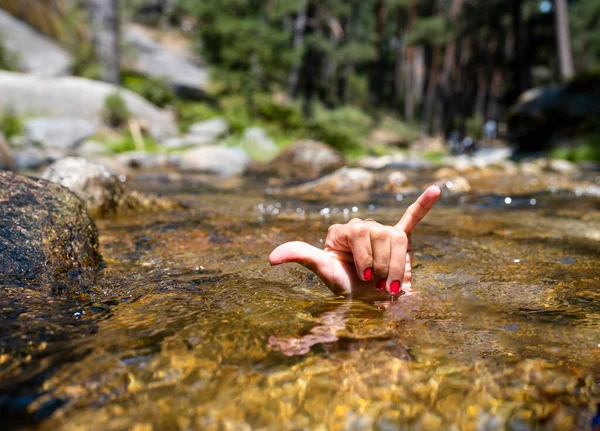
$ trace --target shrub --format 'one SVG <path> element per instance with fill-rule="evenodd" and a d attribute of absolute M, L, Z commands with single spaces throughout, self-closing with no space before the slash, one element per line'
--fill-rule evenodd
<path fill-rule="evenodd" d="M 176 115 L 180 132 L 186 132 L 192 124 L 202 121 L 205 121 L 222 115 L 219 110 L 206 103 L 198 102 L 181 102 L 176 105 Z"/>
<path fill-rule="evenodd" d="M 118 92 L 114 92 L 106 97 L 104 103 L 104 108 L 102 115 L 104 122 L 111 127 L 116 128 L 124 126 L 128 121 L 130 117 L 126 102 Z"/>
<path fill-rule="evenodd" d="M 18 58 L 16 54 L 7 50 L 3 43 L 2 39 L 2 35 L 0 33 L 0 69 L 4 70 L 13 71 L 18 71 Z"/>
<path fill-rule="evenodd" d="M 233 96 L 224 97 L 221 101 L 220 105 L 223 111 L 223 115 L 234 133 L 240 133 L 247 128 L 252 126 L 254 124 L 252 112 L 245 97 L 237 95 L 231 95 Z"/>
<path fill-rule="evenodd" d="M 133 136 L 129 133 L 122 135 L 108 143 L 109 150 L 116 154 L 131 151 L 135 151 L 139 149 L 136 146 Z M 146 152 L 152 153 L 157 152 L 160 147 L 158 143 L 153 139 L 148 137 L 144 137 L 144 144 Z"/>
<path fill-rule="evenodd" d="M 153 104 L 159 107 L 163 107 L 174 104 L 176 96 L 170 85 L 165 82 L 164 80 L 156 78 L 149 78 L 137 75 L 129 74 L 125 74 L 123 78 L 123 83 L 124 87 L 140 95 Z"/>
<path fill-rule="evenodd" d="M 311 131 L 316 138 L 343 152 L 355 152 L 363 149 L 363 141 L 367 136 L 372 125 L 372 119 L 366 114 L 358 108 L 347 106 L 332 110 L 328 110 L 320 106 L 316 106 L 314 116 L 309 125 Z"/>
<path fill-rule="evenodd" d="M 259 94 L 254 97 L 254 104 L 257 115 L 262 119 L 268 122 L 273 123 L 282 128 L 287 129 L 292 129 L 296 130 L 305 127 L 305 122 L 301 110 L 298 105 L 288 102 L 279 102 L 270 94 L 266 94 Z"/>
<path fill-rule="evenodd" d="M 22 119 L 11 109 L 7 109 L 0 117 L 0 128 L 4 134 L 7 139 L 9 139 L 13 136 L 17 136 L 23 134 L 24 125 Z"/>

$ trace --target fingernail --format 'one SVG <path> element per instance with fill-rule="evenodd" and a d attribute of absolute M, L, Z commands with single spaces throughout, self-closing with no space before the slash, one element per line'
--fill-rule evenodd
<path fill-rule="evenodd" d="M 383 290 L 385 290 L 386 284 L 386 279 L 382 279 L 377 282 L 376 289 L 380 291 Z"/>
<path fill-rule="evenodd" d="M 432 184 L 435 186 L 439 188 L 439 186 L 436 182 L 435 184 Z"/>
<path fill-rule="evenodd" d="M 390 293 L 393 294 L 399 294 L 400 292 L 400 283 L 399 281 L 395 281 L 391 283 L 390 288 Z"/>
<path fill-rule="evenodd" d="M 367 268 L 364 272 L 364 279 L 367 281 L 371 281 L 372 279 L 373 272 L 371 268 Z"/>

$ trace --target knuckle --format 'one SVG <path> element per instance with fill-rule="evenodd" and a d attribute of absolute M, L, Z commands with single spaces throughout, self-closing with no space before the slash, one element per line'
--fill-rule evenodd
<path fill-rule="evenodd" d="M 369 230 L 371 238 L 375 241 L 386 240 L 389 236 L 389 232 L 382 226 L 372 225 Z"/>
<path fill-rule="evenodd" d="M 354 237 L 365 238 L 368 232 L 368 227 L 363 223 L 358 223 L 351 226 L 351 232 Z"/>
<path fill-rule="evenodd" d="M 408 243 L 408 239 L 407 235 L 403 230 L 399 229 L 393 229 L 391 232 L 391 239 L 393 244 L 396 245 L 404 245 Z"/>

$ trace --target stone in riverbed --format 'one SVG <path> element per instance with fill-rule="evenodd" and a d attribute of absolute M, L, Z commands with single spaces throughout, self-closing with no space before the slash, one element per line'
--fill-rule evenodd
<path fill-rule="evenodd" d="M 321 197 L 339 194 L 347 194 L 356 193 L 373 189 L 376 183 L 376 178 L 374 174 L 362 168 L 350 168 L 344 167 L 326 176 L 316 180 L 293 187 L 288 188 L 284 190 L 284 194 L 297 195 L 309 195 Z"/>
<path fill-rule="evenodd" d="M 90 213 L 95 217 L 101 217 L 110 216 L 123 211 L 147 211 L 178 208 L 179 204 L 163 198 L 144 194 L 128 189 L 124 183 L 124 176 L 117 176 L 102 164 L 77 157 L 69 157 L 57 161 L 47 168 L 43 176 L 47 180 L 60 184 L 72 191 L 85 202 Z"/>
<path fill-rule="evenodd" d="M 228 133 L 230 129 L 229 125 L 225 119 L 221 117 L 217 117 L 206 121 L 196 123 L 191 125 L 188 130 L 189 135 L 205 137 L 213 141 L 214 141 Z"/>
<path fill-rule="evenodd" d="M 345 162 L 344 158 L 341 153 L 321 142 L 309 140 L 302 140 L 294 143 L 282 150 L 280 154 L 275 158 L 271 164 L 269 171 L 281 178 L 287 180 L 303 180 L 314 179 L 324 174 L 331 172 L 344 166 Z"/>
<path fill-rule="evenodd" d="M 74 270 L 96 269 L 101 262 L 98 243 L 98 234 L 96 228 L 87 211 L 84 203 L 76 196 L 64 187 L 44 180 L 34 179 L 0 170 L 0 249 L 0 278 L 8 277 L 20 279 L 41 281 L 47 275 L 53 282 L 56 277 L 66 276 Z"/>
<path fill-rule="evenodd" d="M 240 149 L 217 146 L 204 146 L 189 150 L 182 155 L 178 161 L 179 167 L 182 171 L 195 172 L 199 172 L 218 175 L 224 177 L 234 176 L 243 174 L 247 168 L 250 161 L 248 154 L 244 151 Z"/>
<path fill-rule="evenodd" d="M 25 135 L 29 141 L 43 148 L 53 148 L 65 151 L 69 151 L 73 149 L 85 139 L 95 134 L 97 130 L 96 125 L 87 120 L 79 118 L 33 118 L 27 120 L 24 125 Z"/>

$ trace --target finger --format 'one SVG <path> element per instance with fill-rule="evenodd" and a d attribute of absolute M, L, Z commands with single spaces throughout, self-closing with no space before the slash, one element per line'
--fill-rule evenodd
<path fill-rule="evenodd" d="M 272 266 L 280 265 L 284 263 L 293 262 L 298 263 L 304 266 L 321 277 L 328 277 L 331 266 L 329 261 L 332 259 L 331 255 L 323 250 L 312 246 L 304 242 L 295 241 L 282 244 L 272 251 L 269 257 L 269 261 Z"/>
<path fill-rule="evenodd" d="M 354 263 L 358 277 L 364 281 L 371 281 L 373 276 L 372 263 L 372 249 L 368 225 L 363 221 L 359 219 L 355 219 L 344 225 L 334 225 L 329 228 L 328 235 L 325 244 L 325 250 L 342 251 L 352 253 Z"/>
<path fill-rule="evenodd" d="M 409 250 L 406 255 L 406 259 L 404 275 L 402 285 L 402 289 L 405 293 L 412 291 L 412 266 L 413 252 Z"/>
<path fill-rule="evenodd" d="M 389 227 L 390 237 L 390 260 L 386 287 L 391 294 L 399 294 L 404 279 L 404 275 L 406 268 L 406 261 L 408 241 L 406 233 L 400 229 Z"/>
<path fill-rule="evenodd" d="M 369 228 L 369 233 L 373 257 L 373 269 L 376 280 L 386 280 L 388 273 L 390 258 L 390 232 L 387 227 L 375 222 L 367 222 L 365 223 Z"/>
<path fill-rule="evenodd" d="M 427 214 L 435 204 L 441 195 L 440 187 L 436 185 L 432 185 L 418 198 L 416 202 L 411 205 L 404 214 L 399 222 L 396 224 L 396 228 L 401 229 L 407 233 L 410 233 Z"/>

